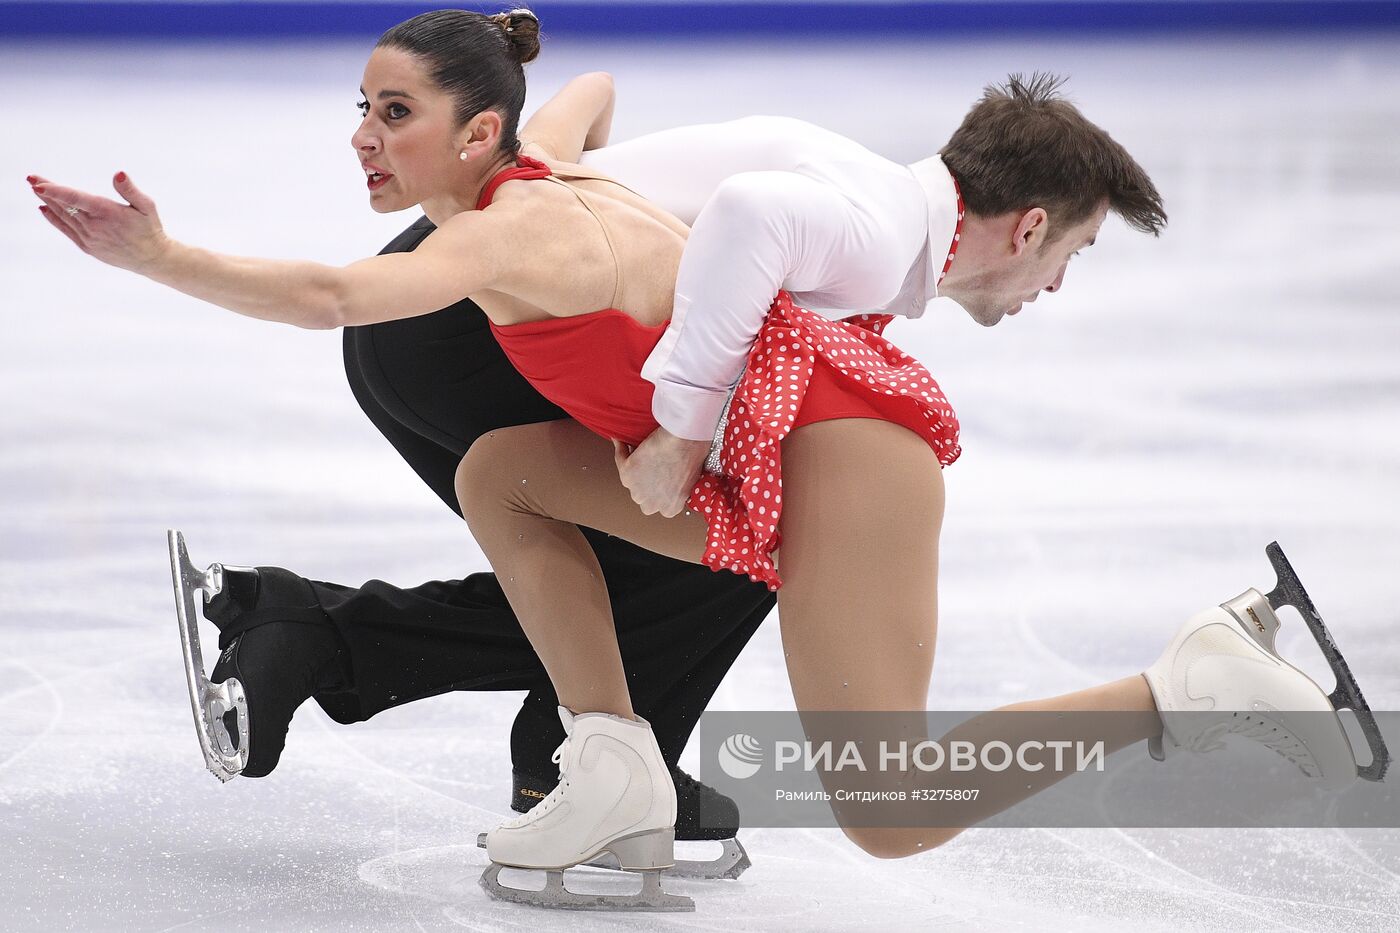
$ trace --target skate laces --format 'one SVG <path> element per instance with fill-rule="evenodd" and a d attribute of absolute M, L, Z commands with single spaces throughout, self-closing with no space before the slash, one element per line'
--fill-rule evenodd
<path fill-rule="evenodd" d="M 559 803 L 568 785 L 566 774 L 561 766 L 558 776 L 559 780 L 554 789 L 527 812 L 502 825 L 508 828 L 518 828 L 544 816 Z M 551 762 L 558 765 L 567 757 L 570 740 L 567 736 L 551 755 Z"/>
<path fill-rule="evenodd" d="M 1230 720 L 1214 723 L 1183 744 L 1186 749 L 1197 754 L 1209 753 L 1225 747 L 1224 736 L 1231 734 L 1238 734 L 1264 745 L 1294 764 L 1308 777 L 1318 777 L 1318 770 L 1312 756 L 1307 749 L 1295 736 L 1264 718 L 1245 713 L 1235 712 Z"/>

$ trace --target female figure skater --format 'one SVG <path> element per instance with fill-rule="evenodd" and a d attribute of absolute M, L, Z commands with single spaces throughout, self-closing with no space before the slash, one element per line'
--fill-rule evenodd
<path fill-rule="evenodd" d="M 778 588 L 786 663 L 799 711 L 922 710 L 931 674 L 936 618 L 937 542 L 943 507 L 942 468 L 958 455 L 956 420 L 926 370 L 874 333 L 880 322 L 842 323 L 798 307 L 780 294 L 757 333 L 718 448 L 718 466 L 689 495 L 690 510 L 673 518 L 642 514 L 617 477 L 627 451 L 653 434 L 652 387 L 640 374 L 670 320 L 686 227 L 645 200 L 574 165 L 586 140 L 543 124 L 524 148 L 515 131 L 525 90 L 520 66 L 538 53 L 537 20 L 522 10 L 495 17 L 442 10 L 410 19 L 382 36 L 364 72 L 365 118 L 353 139 L 376 211 L 420 205 L 439 229 L 415 252 L 368 258 L 345 267 L 237 258 L 194 249 L 164 237 L 153 202 L 120 173 L 114 183 L 126 206 L 42 181 L 36 187 L 46 217 L 86 253 L 242 314 L 315 328 L 361 324 L 428 313 L 469 295 L 485 310 L 504 349 L 529 381 L 578 420 L 497 431 L 478 440 L 458 468 L 457 491 L 462 509 L 552 679 L 570 739 L 558 750 L 562 782 L 539 806 L 488 835 L 493 863 L 557 871 L 611 851 L 624 869 L 654 870 L 671 864 L 675 794 L 650 728 L 633 715 L 603 582 L 578 525 L 618 535 L 660 553 L 742 572 Z M 1083 177 L 1039 179 L 1050 193 L 1002 212 L 964 185 L 968 215 L 939 199 L 931 181 L 874 166 L 863 177 L 912 197 L 931 234 L 936 217 L 950 219 L 945 240 L 923 242 L 906 257 L 975 315 L 1005 312 L 1060 282 L 1070 253 L 1091 242 L 1107 210 L 1142 202 L 1144 175 L 1117 145 L 1081 118 L 1092 142 Z M 1146 738 L 1189 746 L 1196 737 L 1156 715 L 1185 703 L 1182 649 L 1213 628 L 1224 674 L 1203 688 L 1228 708 L 1248 660 L 1271 665 L 1270 695 L 1279 709 L 1331 708 L 1320 690 L 1219 609 L 1190 621 L 1154 668 L 1098 687 L 1006 709 L 1136 711 L 1091 736 L 1111 751 Z M 960 829 L 842 827 L 871 854 L 895 858 L 939 845 Z M 1020 168 L 1042 176 L 1032 154 L 991 139 L 985 178 Z M 1044 771 L 1036 781 L 986 795 L 981 819 L 1065 776 Z M 638 906 L 667 906 L 652 876 Z M 540 899 L 566 905 L 566 892 L 553 882 Z M 1333 740 L 1327 777 L 1343 757 Z M 759 227 L 754 241 L 778 236 Z M 945 192 L 957 188 L 944 167 Z"/>

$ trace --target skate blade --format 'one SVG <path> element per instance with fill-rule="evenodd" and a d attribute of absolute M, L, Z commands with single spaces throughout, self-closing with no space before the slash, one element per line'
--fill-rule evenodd
<path fill-rule="evenodd" d="M 1358 777 L 1373 782 L 1382 781 L 1392 760 L 1378 725 L 1346 661 L 1300 580 L 1277 542 L 1272 542 L 1265 549 L 1277 575 L 1276 587 L 1266 597 L 1270 606 L 1275 610 L 1287 604 L 1300 614 L 1336 676 L 1336 687 L 1327 698 L 1335 710 L 1351 709 L 1373 755 L 1370 765 L 1356 768 Z"/>
<path fill-rule="evenodd" d="M 743 846 L 737 839 L 732 837 L 721 841 L 722 853 L 713 860 L 703 860 L 676 858 L 673 867 L 667 871 L 669 877 L 691 880 L 711 880 L 736 879 L 752 865 Z M 589 866 L 621 871 L 617 858 L 610 853 L 603 853 L 598 858 L 585 863 Z"/>
<path fill-rule="evenodd" d="M 221 782 L 228 782 L 246 768 L 249 752 L 249 720 L 245 695 L 241 684 L 234 677 L 217 685 L 210 683 L 205 672 L 198 630 L 199 615 L 193 595 L 199 590 L 206 601 L 222 589 L 223 567 L 213 563 L 204 571 L 197 570 L 190 561 L 183 535 L 178 531 L 170 529 L 167 533 L 172 576 L 187 684 L 198 737 L 206 766 Z M 232 711 L 236 718 L 237 742 L 230 736 L 224 717 Z"/>
<path fill-rule="evenodd" d="M 752 864 L 745 849 L 736 837 L 721 840 L 722 852 L 716 859 L 707 860 L 676 859 L 672 868 L 666 870 L 670 877 L 691 880 L 711 880 L 738 879 Z M 610 852 L 604 852 L 599 857 L 582 864 L 586 866 L 616 871 L 622 870 L 616 857 Z M 477 847 L 487 848 L 487 833 L 480 833 L 477 838 Z"/>
<path fill-rule="evenodd" d="M 564 885 L 564 870 L 545 870 L 546 884 L 542 890 L 528 890 L 510 887 L 500 883 L 499 876 L 504 866 L 493 862 L 485 870 L 480 879 L 480 885 L 492 899 L 530 906 L 552 909 L 650 912 L 690 912 L 695 910 L 694 901 L 689 897 L 667 893 L 661 887 L 661 870 L 650 870 L 638 873 L 642 876 L 642 890 L 635 894 L 582 894 L 568 890 Z"/>

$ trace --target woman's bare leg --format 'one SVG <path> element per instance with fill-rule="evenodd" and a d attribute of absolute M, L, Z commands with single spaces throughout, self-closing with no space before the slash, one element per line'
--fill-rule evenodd
<path fill-rule="evenodd" d="M 861 711 L 921 714 L 925 707 L 935 647 L 938 545 L 943 509 L 942 472 L 927 444 L 902 427 L 875 420 L 847 419 L 802 427 L 784 441 L 784 501 L 779 610 L 788 669 L 798 709 L 806 713 Z M 463 510 L 566 707 L 632 715 L 601 572 L 575 525 L 592 527 L 669 556 L 699 562 L 706 532 L 700 516 L 643 516 L 617 478 L 611 446 L 573 422 L 562 421 L 500 430 L 478 440 L 459 468 L 457 487 Z M 1156 734 L 1161 727 L 1144 678 L 1135 676 L 1061 696 L 1002 707 L 1006 711 L 1139 711 L 1140 717 L 1069 721 L 1057 739 L 1104 741 L 1108 753 Z M 963 828 L 847 829 L 847 835 L 870 854 L 894 858 L 937 847 Z M 974 824 L 1059 781 L 1066 773 L 1047 770 L 997 788 L 974 774 L 983 791 Z M 971 720 L 941 739 L 994 737 L 1015 744 L 1019 728 L 1028 740 L 1051 738 L 1028 723 L 989 714 Z M 924 730 L 922 714 L 900 721 Z M 823 727 L 808 714 L 809 739 Z"/>
<path fill-rule="evenodd" d="M 634 719 L 605 583 L 596 558 L 577 525 L 596 528 L 662 554 L 698 563 L 703 553 L 707 531 L 701 516 L 684 514 L 671 519 L 643 515 L 619 480 L 611 445 L 569 419 L 497 430 L 480 437 L 460 462 L 455 487 L 465 519 L 488 559 L 526 634 L 548 672 L 561 704 L 574 711 L 606 712 Z"/>
<path fill-rule="evenodd" d="M 778 602 L 784 648 L 796 704 L 805 713 L 827 711 L 923 711 L 933 664 L 937 622 L 938 539 L 945 501 L 941 470 L 930 448 L 908 429 L 877 420 L 848 419 L 807 425 L 788 437 L 783 446 L 784 503 L 780 568 L 784 582 Z M 1157 734 L 1161 727 L 1145 678 L 1136 676 L 1051 699 L 1031 701 L 1002 708 L 1011 711 L 1126 710 L 1144 713 L 1139 717 L 1066 721 L 1065 729 L 1086 741 L 1104 741 L 1107 753 Z M 961 832 L 961 828 L 845 829 L 850 838 L 871 854 L 894 858 L 935 847 Z M 982 789 L 976 819 L 985 819 L 1063 778 L 1067 774 L 1046 769 L 1030 780 L 1005 781 L 999 788 L 978 775 L 969 778 Z M 984 715 L 968 721 L 941 740 L 994 737 L 1015 743 L 1019 729 L 1027 740 L 1048 737 L 1025 719 Z M 927 728 L 920 717 L 895 718 L 881 729 Z M 803 718 L 811 741 L 830 718 L 808 715 Z M 930 738 L 921 734 L 906 737 L 915 743 Z M 940 772 L 940 787 L 950 784 Z"/>

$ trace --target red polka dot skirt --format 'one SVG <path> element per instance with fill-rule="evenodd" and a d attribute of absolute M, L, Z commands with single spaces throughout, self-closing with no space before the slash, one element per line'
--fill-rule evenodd
<path fill-rule="evenodd" d="M 924 439 L 945 468 L 960 456 L 958 417 L 925 367 L 880 335 L 890 316 L 869 314 L 835 322 L 794 305 L 789 293 L 780 292 L 749 356 L 745 373 L 731 400 L 719 450 L 719 473 L 706 472 L 691 494 L 686 507 L 706 517 L 708 536 L 703 562 L 712 569 L 743 573 L 777 591 L 782 583 L 770 555 L 780 546 L 779 526 L 782 507 L 781 442 L 794 427 L 839 417 L 871 417 L 902 424 Z"/>

